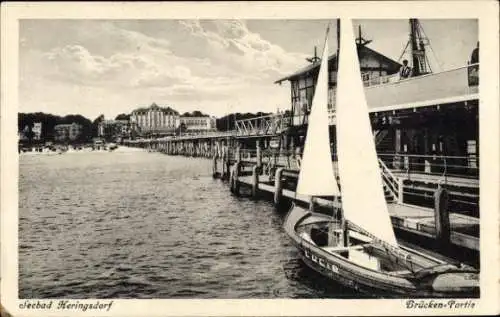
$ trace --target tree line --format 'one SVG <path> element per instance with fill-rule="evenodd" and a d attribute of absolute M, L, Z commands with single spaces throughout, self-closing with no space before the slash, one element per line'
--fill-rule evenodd
<path fill-rule="evenodd" d="M 36 112 L 34 113 L 18 113 L 18 131 L 23 132 L 30 142 L 33 141 L 34 133 L 32 130 L 34 123 L 42 122 L 41 140 L 46 141 L 54 141 L 54 126 L 61 124 L 70 124 L 75 123 L 82 126 L 82 132 L 76 142 L 88 142 L 98 135 L 98 124 L 105 119 L 102 114 L 92 120 L 78 114 L 72 114 L 64 116 L 55 115 L 48 113 Z M 216 129 L 220 131 L 226 131 L 235 129 L 235 121 L 254 118 L 271 114 L 263 112 L 251 113 L 238 113 L 229 114 L 220 118 L 216 119 Z M 121 113 L 116 116 L 114 120 L 130 120 L 130 114 Z M 205 115 L 197 110 L 189 115 Z M 182 130 L 183 126 L 177 129 Z"/>
<path fill-rule="evenodd" d="M 92 121 L 84 116 L 77 114 L 72 114 L 64 116 L 54 115 L 49 113 L 37 112 L 32 113 L 18 113 L 18 132 L 22 132 L 27 137 L 29 142 L 32 142 L 34 137 L 33 124 L 40 122 L 42 125 L 41 135 L 40 137 L 41 141 L 53 141 L 55 136 L 54 126 L 61 124 L 70 124 L 75 123 L 81 125 L 82 129 L 82 133 L 79 136 L 76 142 L 89 142 L 98 135 L 98 126 L 100 122 L 104 120 L 104 115 L 100 115 Z M 119 114 L 114 120 L 128 120 L 131 115 L 123 114 Z"/>

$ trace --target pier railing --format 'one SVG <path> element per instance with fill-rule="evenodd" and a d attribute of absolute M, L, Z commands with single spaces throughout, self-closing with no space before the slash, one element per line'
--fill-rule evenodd
<path fill-rule="evenodd" d="M 402 185 L 399 180 L 386 165 L 379 157 L 379 164 L 381 169 L 381 173 L 383 181 L 386 186 L 391 193 L 391 194 L 397 202 L 402 202 Z"/>
<path fill-rule="evenodd" d="M 438 183 L 450 189 L 450 202 L 455 209 L 461 210 L 470 215 L 477 216 L 479 209 L 479 192 L 478 167 L 475 162 L 479 162 L 479 157 L 423 155 L 408 155 L 392 153 L 378 153 L 381 170 L 381 174 L 385 187 L 396 202 L 401 203 L 410 203 L 432 207 L 434 203 L 434 194 Z M 288 171 L 294 171 L 295 179 L 300 167 L 296 154 L 292 151 L 263 149 L 260 155 L 264 174 L 271 175 L 280 166 Z M 240 149 L 240 161 L 256 163 L 258 153 L 256 150 L 246 149 Z M 332 161 L 334 171 L 338 174 L 336 158 L 334 154 Z"/>
<path fill-rule="evenodd" d="M 367 87 L 385 84 L 395 82 L 400 80 L 400 77 L 398 73 L 394 74 L 385 76 L 373 77 L 363 81 L 364 86 Z"/>
<path fill-rule="evenodd" d="M 475 99 L 477 99 L 479 80 L 479 64 L 470 64 L 458 68 L 404 79 L 400 79 L 398 74 L 373 78 L 364 82 L 365 88 L 365 94 L 370 112 L 382 112 L 388 110 L 402 109 L 450 103 Z M 293 125 L 301 125 L 307 122 L 307 114 L 302 114 L 294 116 Z M 335 98 L 332 99 L 332 107 L 329 111 L 329 120 L 330 124 L 335 124 Z"/>
<path fill-rule="evenodd" d="M 378 153 L 382 177 L 388 201 L 396 202 L 402 204 L 412 204 L 432 208 L 434 201 L 434 195 L 438 184 L 446 187 L 450 193 L 450 207 L 467 215 L 474 216 L 479 215 L 479 182 L 478 178 L 479 164 L 479 155 L 459 156 L 429 155 L 416 155 L 404 153 Z M 260 148 L 254 149 L 249 149 L 241 147 L 228 147 L 222 140 L 205 140 L 201 142 L 195 142 L 191 140 L 178 142 L 162 142 L 155 139 L 150 142 L 136 144 L 152 151 L 157 151 L 172 155 L 179 155 L 211 158 L 214 162 L 214 166 L 223 167 L 221 174 L 228 178 L 231 165 L 238 162 L 241 167 L 259 168 L 259 175 L 266 175 L 271 181 L 277 170 L 286 170 L 287 174 L 282 177 L 294 179 L 298 177 L 300 166 L 301 155 L 289 149 Z M 332 165 L 338 176 L 337 159 L 333 152 Z"/>
<path fill-rule="evenodd" d="M 422 174 L 433 176 L 446 184 L 450 179 L 457 178 L 477 179 L 479 175 L 479 155 L 460 156 L 438 155 L 440 154 L 428 155 L 418 155 L 402 153 L 379 153 L 378 155 L 383 163 L 392 171 L 411 180 L 413 175 Z"/>
<path fill-rule="evenodd" d="M 435 180 L 443 184 L 454 183 L 477 184 L 479 173 L 479 155 L 462 156 L 432 155 L 420 155 L 401 153 L 378 153 L 379 162 L 387 178 L 393 186 L 390 186 L 395 195 L 398 195 L 398 190 L 397 178 L 410 179 L 418 179 L 424 177 Z M 279 149 L 260 149 L 261 160 L 264 162 L 272 160 L 275 164 L 288 169 L 299 168 L 297 155 L 293 150 Z M 254 149 L 239 149 L 240 160 L 253 162 L 257 160 L 258 151 Z M 332 159 L 335 168 L 337 158 L 335 153 L 333 153 Z M 237 151 L 231 151 L 232 158 L 236 160 Z"/>
<path fill-rule="evenodd" d="M 254 118 L 239 120 L 235 121 L 236 129 L 238 135 L 272 135 L 279 134 L 287 129 L 290 124 L 290 117 L 286 116 L 282 113 L 278 113 Z"/>
<path fill-rule="evenodd" d="M 405 106 L 411 107 L 411 103 L 422 103 L 422 105 L 431 105 L 439 103 L 453 102 L 461 98 L 469 98 L 478 93 L 478 80 L 473 80 L 473 78 L 478 79 L 478 75 L 479 64 L 473 64 L 441 72 L 433 73 L 401 80 L 382 82 L 386 79 L 380 78 L 380 84 L 367 86 L 365 91 L 368 104 L 370 109 L 377 111 L 381 111 L 384 107 Z"/>
<path fill-rule="evenodd" d="M 450 78 L 463 77 L 463 75 L 466 75 L 467 82 L 469 87 L 475 87 L 479 85 L 479 63 L 474 63 L 476 64 L 471 64 L 447 71 L 432 73 L 424 75 L 425 76 L 432 76 L 440 74 L 447 74 L 446 76 Z M 404 81 L 412 81 L 410 80 L 421 78 L 422 76 L 410 77 L 406 79 L 401 79 L 398 73 L 394 74 L 388 75 L 385 76 L 373 77 L 363 81 L 364 87 L 369 87 L 376 86 Z M 467 73 L 464 74 L 464 69 L 467 69 Z"/>

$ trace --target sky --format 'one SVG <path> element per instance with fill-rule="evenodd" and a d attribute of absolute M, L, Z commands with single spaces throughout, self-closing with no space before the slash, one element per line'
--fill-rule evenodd
<path fill-rule="evenodd" d="M 197 110 L 216 116 L 222 116 L 231 112 L 271 112 L 290 108 L 290 84 L 276 85 L 275 81 L 309 64 L 305 59 L 313 54 L 314 46 L 318 46 L 318 54 L 322 50 L 327 24 L 332 25 L 329 37 L 330 54 L 336 51 L 336 20 L 21 20 L 19 39 L 19 69 L 20 75 L 19 112 L 43 112 L 61 115 L 81 114 L 92 120 L 102 113 L 110 120 L 120 113 L 129 113 L 136 108 L 147 106 L 154 102 L 161 106 L 169 106 L 181 112 Z M 455 68 L 465 65 L 478 39 L 477 20 L 420 20 L 433 48 L 428 54 L 434 71 Z M 408 40 L 409 27 L 406 19 L 394 20 L 354 20 L 354 27 L 361 25 L 364 38 L 374 40 L 368 46 L 395 60 L 399 58 Z"/>

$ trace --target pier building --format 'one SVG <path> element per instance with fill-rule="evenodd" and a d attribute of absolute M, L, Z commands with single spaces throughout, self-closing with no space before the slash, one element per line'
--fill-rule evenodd
<path fill-rule="evenodd" d="M 281 84 L 286 81 L 290 81 L 291 95 L 291 112 L 293 115 L 293 125 L 301 125 L 306 124 L 307 116 L 310 110 L 314 93 L 314 89 L 317 79 L 320 63 L 319 58 L 314 57 L 311 64 L 303 68 L 288 76 L 279 79 L 274 83 Z M 401 64 L 382 54 L 370 48 L 363 44 L 358 44 L 358 54 L 362 75 L 365 82 L 377 82 L 382 78 L 387 80 L 396 78 L 392 75 L 397 74 L 401 66 Z M 333 122 L 334 114 L 333 116 L 335 101 L 335 92 L 337 72 L 337 58 L 335 53 L 329 57 L 328 66 L 329 64 L 329 88 L 328 95 L 330 115 L 330 122 Z"/>
<path fill-rule="evenodd" d="M 479 64 L 471 64 L 458 68 L 436 73 L 429 73 L 401 80 L 397 71 L 398 64 L 368 48 L 363 44 L 358 44 L 358 53 L 363 74 L 366 94 L 378 152 L 393 169 L 411 169 L 416 172 L 442 174 L 444 166 L 435 169 L 430 161 L 443 161 L 443 157 L 448 157 L 447 166 L 448 172 L 456 175 L 477 177 L 478 173 L 479 142 L 478 97 L 478 74 Z M 290 82 L 291 100 L 290 108 L 293 117 L 289 122 L 289 135 L 294 138 L 294 144 L 301 145 L 309 111 L 308 107 L 314 93 L 307 83 L 314 84 L 318 75 L 319 63 L 315 63 L 286 77 L 279 79 L 275 83 Z M 335 126 L 335 90 L 336 58 L 334 54 L 329 58 L 330 78 L 330 124 Z M 332 138 L 335 139 L 335 130 L 332 126 Z M 379 67 L 374 67 L 378 61 Z"/>

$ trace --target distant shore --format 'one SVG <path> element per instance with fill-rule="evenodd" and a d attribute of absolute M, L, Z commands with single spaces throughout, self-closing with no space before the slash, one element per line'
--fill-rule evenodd
<path fill-rule="evenodd" d="M 115 145 L 112 147 L 105 147 L 93 148 L 92 146 L 88 146 L 79 148 L 69 148 L 65 149 L 55 148 L 50 149 L 47 147 L 33 147 L 25 151 L 20 151 L 19 155 L 25 156 L 38 155 L 53 155 L 72 154 L 95 153 L 118 152 L 136 152 L 145 151 L 142 149 L 129 147 L 120 145 L 121 146 Z"/>

